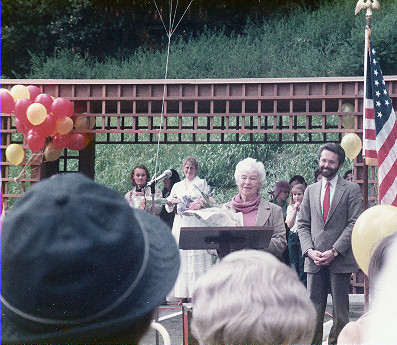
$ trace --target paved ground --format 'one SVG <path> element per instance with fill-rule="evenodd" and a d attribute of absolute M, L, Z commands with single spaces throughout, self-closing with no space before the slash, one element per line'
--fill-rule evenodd
<path fill-rule="evenodd" d="M 175 304 L 167 304 L 169 305 L 159 307 L 159 323 L 166 328 L 170 336 L 171 344 L 176 345 L 183 345 L 183 324 L 182 307 Z M 352 321 L 358 319 L 364 312 L 364 295 L 350 295 L 350 320 Z M 332 325 L 332 309 L 331 300 L 329 297 L 324 322 L 324 344 L 326 344 L 326 338 Z M 149 330 L 146 336 L 141 341 L 140 345 L 156 345 L 156 330 Z M 160 335 L 158 344 L 164 344 L 163 340 Z"/>

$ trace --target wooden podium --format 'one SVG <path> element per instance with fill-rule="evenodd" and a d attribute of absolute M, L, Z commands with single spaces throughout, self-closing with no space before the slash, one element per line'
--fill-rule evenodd
<path fill-rule="evenodd" d="M 218 251 L 219 258 L 222 258 L 231 252 L 236 250 L 247 249 L 267 250 L 274 229 L 262 226 L 237 226 L 235 227 L 181 227 L 180 231 L 179 248 L 186 250 L 214 249 Z"/>

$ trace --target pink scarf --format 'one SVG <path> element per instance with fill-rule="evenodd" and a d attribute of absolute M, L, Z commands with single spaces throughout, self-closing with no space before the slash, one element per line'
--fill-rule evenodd
<path fill-rule="evenodd" d="M 233 197 L 232 202 L 232 206 L 236 211 L 241 212 L 244 214 L 257 210 L 261 199 L 260 195 L 258 194 L 257 198 L 252 201 L 246 201 L 246 202 L 241 198 L 241 194 L 238 194 Z"/>

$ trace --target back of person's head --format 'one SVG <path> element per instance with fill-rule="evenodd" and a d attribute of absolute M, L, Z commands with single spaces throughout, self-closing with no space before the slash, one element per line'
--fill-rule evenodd
<path fill-rule="evenodd" d="M 307 294 L 305 287 L 299 280 L 294 270 L 279 261 L 272 255 L 266 252 L 251 250 L 244 250 L 234 252 L 228 255 L 219 263 L 198 279 L 192 296 L 193 306 L 192 332 L 201 344 L 293 344 L 311 343 L 314 333 L 316 312 Z"/>
<path fill-rule="evenodd" d="M 165 223 L 149 213 L 129 207 L 122 195 L 112 189 L 96 183 L 82 174 L 70 173 L 56 176 L 37 183 L 18 201 L 12 206 L 4 220 L 1 236 L 1 338 L 2 344 L 63 343 L 74 344 L 127 343 L 137 343 L 148 327 L 154 309 L 162 303 L 174 284 L 179 270 L 179 252 L 174 239 Z"/>
<path fill-rule="evenodd" d="M 390 250 L 391 245 L 397 241 L 397 231 L 392 234 L 387 236 L 380 240 L 371 256 L 368 268 L 368 273 L 369 283 L 371 288 L 376 285 L 376 280 L 384 265 L 386 260 L 387 255 Z"/>
<path fill-rule="evenodd" d="M 383 262 L 375 280 L 375 289 L 373 289 L 373 299 L 370 306 L 367 325 L 363 339 L 365 344 L 392 344 L 397 345 L 397 330 L 396 326 L 397 314 L 396 277 L 397 267 L 397 237 L 395 233 L 389 242 L 383 257 Z"/>

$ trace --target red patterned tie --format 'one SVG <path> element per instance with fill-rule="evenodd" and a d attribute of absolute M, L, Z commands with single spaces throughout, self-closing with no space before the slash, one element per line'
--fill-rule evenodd
<path fill-rule="evenodd" d="M 324 223 L 326 222 L 330 206 L 330 182 L 327 181 L 326 183 L 326 187 L 324 196 L 323 205 L 323 215 Z"/>

